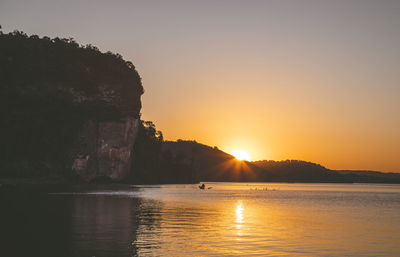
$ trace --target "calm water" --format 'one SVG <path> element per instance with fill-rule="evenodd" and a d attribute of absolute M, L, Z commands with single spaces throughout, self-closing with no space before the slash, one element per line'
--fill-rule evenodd
<path fill-rule="evenodd" d="M 30 197 L 22 196 L 2 201 L 2 249 L 0 254 L 7 252 L 7 256 L 102 256 L 106 257 L 139 256 L 400 256 L 400 185 L 286 184 L 205 183 L 209 190 L 199 190 L 196 185 L 171 185 L 148 187 L 135 187 L 123 186 L 105 190 L 96 189 Z"/>

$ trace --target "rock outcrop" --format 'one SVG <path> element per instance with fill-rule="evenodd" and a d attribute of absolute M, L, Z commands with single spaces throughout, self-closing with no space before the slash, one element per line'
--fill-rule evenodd
<path fill-rule="evenodd" d="M 110 122 L 86 121 L 84 126 L 79 136 L 77 147 L 78 151 L 73 162 L 72 168 L 79 176 L 83 181 L 90 181 L 99 177 L 107 177 L 114 181 L 118 181 L 127 177 L 130 173 L 131 163 L 133 155 L 133 147 L 138 130 L 139 120 L 128 116 L 120 121 Z"/>

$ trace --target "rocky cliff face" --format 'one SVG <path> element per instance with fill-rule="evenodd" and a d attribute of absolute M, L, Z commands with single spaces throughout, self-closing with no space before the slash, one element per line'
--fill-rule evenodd
<path fill-rule="evenodd" d="M 129 176 L 133 154 L 133 147 L 138 130 L 139 120 L 130 116 L 119 121 L 109 122 L 87 121 L 82 130 L 79 137 L 77 146 L 78 150 L 72 165 L 73 171 L 77 173 L 82 180 L 87 181 L 93 180 L 97 177 L 108 177 L 115 182 L 123 179 Z"/>
<path fill-rule="evenodd" d="M 72 171 L 76 173 L 82 181 L 91 181 L 97 178 L 108 178 L 114 181 L 119 181 L 129 177 L 133 155 L 133 148 L 139 127 L 139 114 L 141 107 L 141 102 L 140 97 L 142 92 L 135 90 L 134 84 L 131 88 L 121 91 L 112 89 L 119 87 L 102 85 L 98 88 L 98 92 L 91 97 L 87 97 L 85 92 L 77 91 L 70 91 L 73 97 L 73 102 L 80 104 L 84 104 L 89 102 L 99 101 L 110 107 L 118 111 L 118 118 L 105 121 L 100 119 L 88 119 L 84 123 L 76 141 L 73 153 Z"/>

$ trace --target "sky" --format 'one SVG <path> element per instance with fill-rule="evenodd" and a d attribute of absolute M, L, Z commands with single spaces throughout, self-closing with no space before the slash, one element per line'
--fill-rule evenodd
<path fill-rule="evenodd" d="M 400 172 L 400 1 L 339 0 L 331 1 L 324 0 L 230 1 L 223 0 L 207 1 L 150 1 L 114 0 L 78 1 L 40 0 L 32 1 L 0 0 L 0 23 L 5 33 L 17 29 L 27 33 L 53 37 L 72 37 L 79 43 L 96 45 L 100 50 L 120 53 L 125 59 L 133 62 L 142 78 L 145 93 L 142 97 L 142 119 L 153 121 L 168 140 L 187 139 L 217 147 L 229 153 L 238 148 L 247 151 L 253 160 L 265 159 L 274 160 L 296 159 L 316 162 L 332 169 L 362 169 Z"/>

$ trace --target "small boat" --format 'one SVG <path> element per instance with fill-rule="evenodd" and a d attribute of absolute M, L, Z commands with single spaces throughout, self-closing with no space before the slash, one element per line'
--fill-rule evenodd
<path fill-rule="evenodd" d="M 203 185 L 199 186 L 199 189 L 204 190 L 205 188 L 205 184 L 201 184 Z"/>

